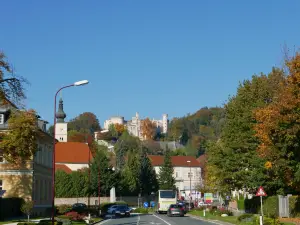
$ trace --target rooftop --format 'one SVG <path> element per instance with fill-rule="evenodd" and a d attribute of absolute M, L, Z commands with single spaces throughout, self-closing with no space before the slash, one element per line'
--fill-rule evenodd
<path fill-rule="evenodd" d="M 65 163 L 84 164 L 88 164 L 89 162 L 89 156 L 92 161 L 92 154 L 90 151 L 88 144 L 84 143 L 76 142 L 59 142 L 56 144 L 55 151 L 55 162 L 60 163 Z"/>

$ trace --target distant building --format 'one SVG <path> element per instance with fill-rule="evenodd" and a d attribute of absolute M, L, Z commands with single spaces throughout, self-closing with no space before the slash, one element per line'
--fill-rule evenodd
<path fill-rule="evenodd" d="M 114 116 L 104 122 L 104 129 L 109 129 L 109 126 L 112 124 L 120 124 L 126 126 L 127 129 L 130 134 L 134 136 L 141 138 L 139 139 L 143 139 L 143 137 L 141 131 L 141 123 L 142 119 L 140 118 L 139 113 L 136 113 L 136 114 L 131 120 L 127 121 L 121 116 Z M 163 114 L 161 120 L 152 119 L 153 125 L 154 123 L 157 129 L 157 132 L 165 134 L 166 132 L 167 134 L 168 126 L 168 116 L 167 114 Z"/>
<path fill-rule="evenodd" d="M 179 195 L 188 198 L 191 190 L 194 194 L 198 187 L 203 184 L 202 175 L 202 169 L 200 164 L 195 157 L 189 156 L 172 156 L 171 159 L 174 170 L 173 176 L 176 181 L 176 187 L 180 193 Z M 159 174 L 160 169 L 164 162 L 164 156 L 152 155 L 148 155 L 149 158 L 155 170 L 156 174 Z M 192 199 L 200 197 L 196 195 L 192 195 Z"/>
<path fill-rule="evenodd" d="M 89 144 L 77 142 L 59 142 L 56 144 L 55 153 L 55 159 L 56 171 L 59 170 L 63 170 L 68 173 L 70 173 L 70 171 L 75 171 L 89 167 L 89 162 L 92 162 L 93 158 L 92 154 L 88 145 Z"/>
<path fill-rule="evenodd" d="M 37 145 L 37 151 L 31 160 L 26 161 L 23 165 L 17 165 L 7 162 L 3 156 L 3 154 L 0 150 L 0 191 L 5 191 L 3 197 L 17 197 L 35 201 L 33 212 L 34 215 L 45 215 L 52 205 L 51 196 L 52 168 L 53 137 L 46 132 L 46 121 L 38 119 L 37 124 L 38 128 Z M 17 107 L 11 104 L 0 105 L 0 132 L 8 132 L 8 120 L 13 110 L 18 110 Z"/>

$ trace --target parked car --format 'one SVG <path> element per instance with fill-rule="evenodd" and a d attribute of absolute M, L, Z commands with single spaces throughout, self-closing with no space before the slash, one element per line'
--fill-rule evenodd
<path fill-rule="evenodd" d="M 118 205 L 115 210 L 115 216 L 125 216 L 130 217 L 130 208 L 128 206 L 124 205 Z"/>
<path fill-rule="evenodd" d="M 114 214 L 116 209 L 118 206 L 119 205 L 112 205 L 112 206 L 108 208 L 107 213 L 110 214 Z"/>
<path fill-rule="evenodd" d="M 72 205 L 72 211 L 81 212 L 82 212 L 87 209 L 87 205 L 83 203 L 76 203 Z"/>
<path fill-rule="evenodd" d="M 171 216 L 176 215 L 182 217 L 184 216 L 185 212 L 184 206 L 183 206 L 179 204 L 171 204 L 168 209 L 167 214 L 167 216 Z"/>

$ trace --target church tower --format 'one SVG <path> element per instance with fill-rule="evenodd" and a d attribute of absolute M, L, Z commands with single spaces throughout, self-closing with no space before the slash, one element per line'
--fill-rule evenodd
<path fill-rule="evenodd" d="M 66 115 L 63 109 L 63 102 L 62 98 L 60 98 L 59 103 L 59 107 L 57 112 L 56 113 L 56 123 L 55 134 L 55 138 L 60 142 L 67 142 L 67 124 L 64 120 L 66 117 Z"/>

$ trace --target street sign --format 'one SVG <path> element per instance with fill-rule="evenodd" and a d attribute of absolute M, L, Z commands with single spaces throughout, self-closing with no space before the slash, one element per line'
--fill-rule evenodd
<path fill-rule="evenodd" d="M 262 186 L 260 186 L 256 194 L 256 196 L 267 196 L 267 195 Z"/>
<path fill-rule="evenodd" d="M 148 202 L 144 202 L 143 204 L 145 208 L 148 208 L 149 206 Z"/>
<path fill-rule="evenodd" d="M 7 190 L 0 190 L 0 197 L 2 197 L 6 191 Z"/>
<path fill-rule="evenodd" d="M 151 200 L 150 205 L 152 208 L 155 207 L 155 203 L 156 202 L 152 201 Z"/>

